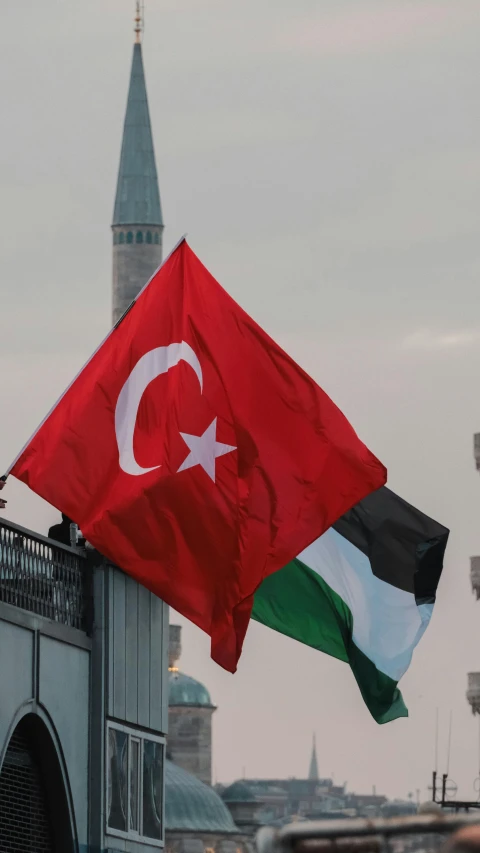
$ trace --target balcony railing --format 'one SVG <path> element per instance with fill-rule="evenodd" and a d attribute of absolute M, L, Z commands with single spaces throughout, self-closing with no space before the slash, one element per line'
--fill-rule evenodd
<path fill-rule="evenodd" d="M 0 520 L 0 601 L 45 617 L 57 623 L 75 628 L 90 633 L 91 624 L 90 590 L 90 569 L 86 557 L 80 552 L 18 526 L 8 521 Z"/>

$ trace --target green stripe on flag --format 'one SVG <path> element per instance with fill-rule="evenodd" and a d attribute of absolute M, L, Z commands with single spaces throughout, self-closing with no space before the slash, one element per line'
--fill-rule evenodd
<path fill-rule="evenodd" d="M 265 579 L 255 594 L 252 616 L 255 620 L 283 634 L 350 664 L 365 702 L 375 720 L 379 723 L 384 723 L 409 715 L 396 681 L 378 670 L 374 664 L 352 641 L 353 618 L 350 609 L 320 576 L 297 558 L 281 570 L 276 572 Z"/>

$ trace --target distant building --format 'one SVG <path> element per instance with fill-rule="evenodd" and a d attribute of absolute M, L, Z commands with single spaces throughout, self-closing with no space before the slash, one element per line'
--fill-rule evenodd
<path fill-rule="evenodd" d="M 418 810 L 416 804 L 411 800 L 399 800 L 395 799 L 384 803 L 381 808 L 381 813 L 382 817 L 399 817 L 417 814 Z"/>
<path fill-rule="evenodd" d="M 235 824 L 229 811 L 215 790 L 167 759 L 165 770 L 165 816 L 166 830 L 165 845 L 168 853 L 253 853 L 253 848 L 243 832 Z"/>
<path fill-rule="evenodd" d="M 195 818 L 195 828 L 190 830 L 190 840 L 199 839 L 207 846 L 215 849 L 235 837 L 238 844 L 245 845 L 261 825 L 281 826 L 294 820 L 324 819 L 337 817 L 380 816 L 388 798 L 375 793 L 360 795 L 347 792 L 345 785 L 335 785 L 331 778 L 320 777 L 316 741 L 314 735 L 307 777 L 302 779 L 290 778 L 242 778 L 227 786 L 218 784 L 211 788 L 212 746 L 212 717 L 216 708 L 206 687 L 194 678 L 181 672 L 178 665 L 181 654 L 181 628 L 170 624 L 169 667 L 169 707 L 168 712 L 166 813 L 167 845 L 172 838 L 169 800 L 175 790 L 169 788 L 169 767 L 182 768 L 183 774 L 178 777 L 185 785 L 192 776 L 196 777 L 195 791 L 199 796 L 202 789 L 204 800 L 201 814 L 210 816 L 216 831 L 209 834 Z M 411 804 L 404 804 L 396 809 L 395 814 L 407 813 L 404 809 Z M 225 813 L 228 809 L 230 823 L 225 822 Z"/>
<path fill-rule="evenodd" d="M 382 795 L 373 794 L 347 794 L 345 798 L 345 804 L 347 809 L 354 810 L 356 815 L 365 817 L 374 816 L 380 816 L 383 807 L 387 804 L 387 797 Z"/>
<path fill-rule="evenodd" d="M 480 714 L 480 672 L 472 672 L 468 674 L 467 700 L 471 707 L 473 714 Z M 478 601 L 480 598 L 480 556 L 474 556 L 470 558 L 470 574 L 472 589 Z M 477 471 L 480 471 L 480 433 L 474 434 L 474 458 Z"/>
<path fill-rule="evenodd" d="M 257 825 L 282 825 L 296 819 L 319 819 L 324 816 L 346 816 L 346 802 L 344 786 L 334 786 L 331 779 L 292 778 L 286 779 L 259 779 L 245 778 L 224 789 L 221 795 L 234 815 L 245 814 L 245 822 L 249 818 Z M 242 803 L 237 800 L 241 791 L 244 799 Z M 250 798 L 247 801 L 247 792 Z"/>
<path fill-rule="evenodd" d="M 234 810 L 230 810 L 225 802 L 211 785 L 212 765 L 212 717 L 215 707 L 206 688 L 198 681 L 180 671 L 178 665 L 181 654 L 181 627 L 176 625 L 169 625 L 169 697 L 165 800 L 166 846 L 169 853 L 253 853 L 245 826 L 241 820 L 237 823 Z"/>
<path fill-rule="evenodd" d="M 221 788 L 221 796 L 223 801 L 227 806 L 237 826 L 249 835 L 253 835 L 260 824 L 259 817 L 260 805 L 255 795 L 245 781 L 238 781 L 229 786 Z"/>
<path fill-rule="evenodd" d="M 319 778 L 318 773 L 318 763 L 314 738 L 308 778 L 302 779 L 291 778 L 283 779 L 258 779 L 246 778 L 237 781 L 228 787 L 218 786 L 218 790 L 231 812 L 232 816 L 239 827 L 251 832 L 260 825 L 281 826 L 294 820 L 314 820 L 362 816 L 369 817 L 380 816 L 388 802 L 386 796 L 374 794 L 359 795 L 347 792 L 345 786 L 336 786 L 330 778 Z M 405 809 L 398 808 L 393 814 L 408 813 Z M 404 807 L 411 805 L 405 802 Z"/>

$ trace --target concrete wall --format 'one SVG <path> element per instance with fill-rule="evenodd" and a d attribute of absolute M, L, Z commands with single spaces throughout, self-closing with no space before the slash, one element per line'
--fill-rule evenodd
<path fill-rule="evenodd" d="M 113 245 L 112 305 L 112 315 L 113 323 L 117 322 L 141 289 L 151 277 L 162 261 L 162 229 L 151 228 L 152 234 L 156 232 L 159 234 L 159 244 L 118 243 Z M 144 235 L 147 226 L 126 226 L 122 228 L 113 228 L 114 236 L 121 232 L 125 234 L 130 230 L 135 235 L 137 230 L 141 230 Z"/>
<path fill-rule="evenodd" d="M 105 825 L 105 738 L 108 718 L 127 724 L 144 733 L 165 734 L 168 726 L 168 606 L 113 566 L 101 564 L 93 570 L 93 631 L 91 639 L 83 632 L 4 603 L 0 601 L 0 681 L 3 686 L 0 692 L 0 769 L 12 734 L 23 715 L 34 714 L 41 720 L 53 745 L 67 798 L 70 825 L 80 853 L 100 853 L 106 851 L 128 853 L 153 853 L 158 847 L 133 840 L 108 837 Z"/>
<path fill-rule="evenodd" d="M 170 706 L 169 713 L 167 752 L 169 757 L 173 762 L 198 778 L 206 784 L 211 785 L 212 779 L 212 715 L 214 708 L 209 707 L 177 706 Z"/>
<path fill-rule="evenodd" d="M 80 849 L 85 851 L 88 840 L 88 802 L 89 698 L 90 641 L 82 632 L 49 621 L 6 604 L 0 602 L 0 678 L 3 685 L 0 696 L 0 765 L 3 759 L 11 736 L 21 717 L 28 713 L 38 714 L 49 730 L 57 753 L 57 757 L 67 785 L 67 794 Z"/>

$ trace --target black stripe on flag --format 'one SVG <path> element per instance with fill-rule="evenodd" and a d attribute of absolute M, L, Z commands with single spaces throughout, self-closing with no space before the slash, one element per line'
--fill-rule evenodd
<path fill-rule="evenodd" d="M 373 573 L 380 579 L 400 589 L 414 593 L 418 604 L 434 602 L 443 566 L 443 559 L 450 531 L 409 504 L 385 486 L 369 495 L 338 520 L 332 527 L 360 550 L 369 558 Z"/>

